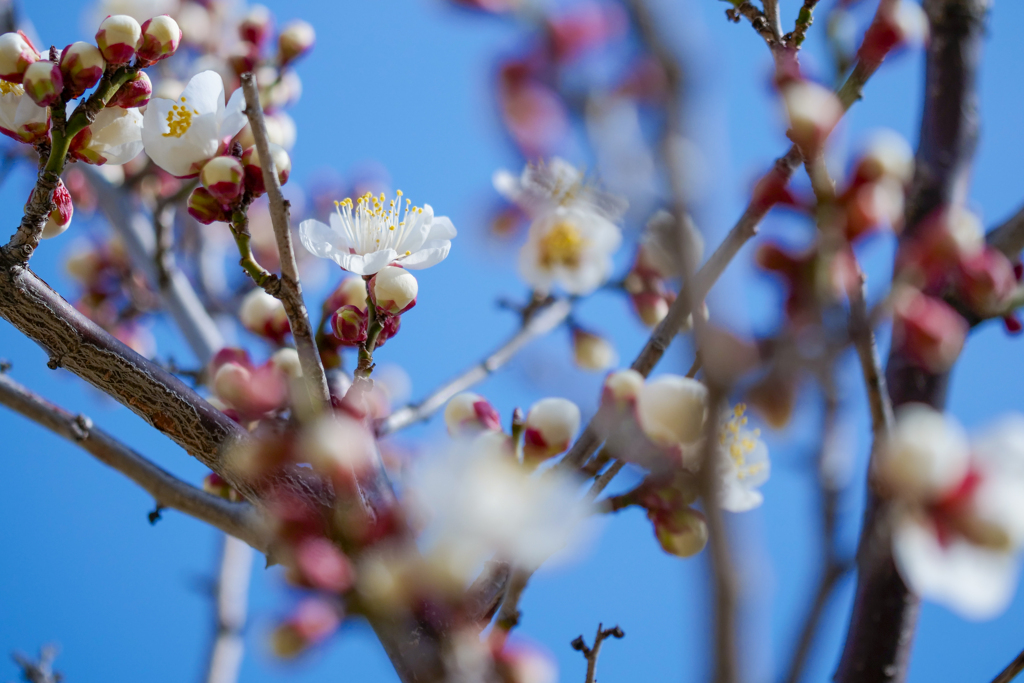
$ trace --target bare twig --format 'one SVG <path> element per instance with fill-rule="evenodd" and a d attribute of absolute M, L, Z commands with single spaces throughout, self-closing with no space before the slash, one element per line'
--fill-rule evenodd
<path fill-rule="evenodd" d="M 986 240 L 989 245 L 998 250 L 1011 259 L 1018 257 L 1024 247 L 1024 208 L 1022 208 L 1009 219 L 986 234 Z"/>
<path fill-rule="evenodd" d="M 62 674 L 53 670 L 53 664 L 58 653 L 58 648 L 54 645 L 48 645 L 41 648 L 38 659 L 34 660 L 21 652 L 14 652 L 11 657 L 21 670 L 23 679 L 28 683 L 60 683 L 63 678 Z"/>
<path fill-rule="evenodd" d="M 572 306 L 570 300 L 558 298 L 536 313 L 502 346 L 483 360 L 437 389 L 420 402 L 398 409 L 376 427 L 378 436 L 390 434 L 427 419 L 443 407 L 454 396 L 481 381 L 504 365 L 531 341 L 552 331 L 564 322 L 571 312 Z"/>
<path fill-rule="evenodd" d="M 585 683 L 596 683 L 596 670 L 598 658 L 603 641 L 611 637 L 618 639 L 625 637 L 625 634 L 618 625 L 610 629 L 603 629 L 603 624 L 599 623 L 595 637 L 593 646 L 588 648 L 582 634 L 572 641 L 571 646 L 574 650 L 580 651 L 584 656 L 587 662 L 587 671 Z"/>
<path fill-rule="evenodd" d="M 252 548 L 231 536 L 225 536 L 216 593 L 216 633 L 207 669 L 206 683 L 234 683 L 238 682 L 244 649 L 243 631 L 247 616 L 248 593 L 253 557 Z"/>
<path fill-rule="evenodd" d="M 282 273 L 279 297 L 285 307 L 302 366 L 303 375 L 312 400 L 322 405 L 329 405 L 330 399 L 328 386 L 320 355 L 316 347 L 313 332 L 302 296 L 302 289 L 292 241 L 289 214 L 289 204 L 282 194 L 275 164 L 270 151 L 268 135 L 254 75 L 250 72 L 242 75 L 241 81 L 247 105 L 246 111 L 262 166 L 264 182 L 270 205 L 270 212 L 277 244 Z"/>
<path fill-rule="evenodd" d="M 496 628 L 508 632 L 518 625 L 521 614 L 518 607 L 522 595 L 533 572 L 519 568 L 514 568 L 508 581 L 503 599 L 496 620 Z"/>
<path fill-rule="evenodd" d="M 1024 651 L 1022 651 L 1004 670 L 993 679 L 991 683 L 1009 683 L 1014 680 L 1021 671 L 1024 671 Z"/>
<path fill-rule="evenodd" d="M 249 503 L 233 503 L 207 493 L 175 477 L 94 425 L 91 420 L 83 415 L 74 415 L 36 395 L 6 375 L 0 375 L 0 403 L 34 421 L 84 449 L 105 464 L 121 472 L 152 495 L 159 506 L 176 509 L 234 536 L 264 552 L 268 550 L 268 537 L 258 515 Z"/>

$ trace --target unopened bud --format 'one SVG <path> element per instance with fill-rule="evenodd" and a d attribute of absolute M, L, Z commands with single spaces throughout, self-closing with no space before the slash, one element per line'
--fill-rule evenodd
<path fill-rule="evenodd" d="M 281 340 L 290 328 L 286 312 L 282 303 L 277 299 L 260 288 L 255 288 L 244 297 L 239 310 L 239 319 L 244 327 L 255 334 L 274 340 Z"/>
<path fill-rule="evenodd" d="M 188 214 L 202 224 L 207 225 L 219 221 L 227 222 L 230 218 L 220 203 L 206 187 L 196 187 L 191 193 L 188 199 L 187 208 Z"/>
<path fill-rule="evenodd" d="M 294 551 L 296 568 L 303 583 L 315 588 L 335 593 L 341 593 L 351 588 L 354 582 L 355 572 L 351 562 L 325 537 L 310 537 L 300 541 Z"/>
<path fill-rule="evenodd" d="M 23 86 L 26 94 L 40 107 L 48 107 L 57 103 L 60 99 L 63 88 L 63 78 L 58 64 L 45 60 L 39 60 L 28 66 L 23 76 Z"/>
<path fill-rule="evenodd" d="M 690 557 L 700 552 L 706 545 L 708 538 L 708 531 L 705 519 L 701 513 L 691 508 L 685 508 L 675 511 L 654 511 L 648 514 L 654 526 L 655 534 L 663 550 L 668 553 L 683 558 Z"/>
<path fill-rule="evenodd" d="M 149 76 L 143 71 L 139 71 L 134 76 L 121 86 L 106 106 L 118 107 L 126 109 L 141 107 L 146 105 L 152 97 L 153 88 Z"/>
<path fill-rule="evenodd" d="M 525 424 L 524 441 L 524 459 L 529 462 L 537 463 L 567 450 L 580 425 L 581 415 L 578 407 L 572 402 L 563 398 L 545 398 L 534 404 L 528 412 Z"/>
<path fill-rule="evenodd" d="M 212 472 L 203 479 L 203 490 L 207 493 L 211 494 L 232 502 L 240 502 L 242 497 L 229 483 L 216 473 Z"/>
<path fill-rule="evenodd" d="M 915 289 L 908 287 L 896 296 L 893 314 L 893 346 L 899 349 L 919 365 L 934 373 L 944 372 L 950 368 L 960 354 L 969 329 L 965 320 L 945 302 L 927 295 Z"/>
<path fill-rule="evenodd" d="M 229 206 L 242 196 L 244 189 L 244 170 L 241 162 L 233 156 L 220 156 L 212 159 L 204 165 L 200 174 L 200 178 L 203 185 L 222 205 Z"/>
<path fill-rule="evenodd" d="M 893 131 L 885 130 L 875 134 L 857 163 L 856 175 L 859 180 L 868 182 L 880 180 L 885 177 L 891 178 L 904 185 L 909 184 L 912 179 L 914 170 L 914 152 L 904 137 Z"/>
<path fill-rule="evenodd" d="M 853 187 L 852 193 L 847 199 L 846 204 L 847 218 L 846 231 L 848 239 L 854 239 L 881 225 L 888 225 L 898 230 L 902 225 L 904 205 L 904 186 L 892 178 L 883 176 L 880 180 Z"/>
<path fill-rule="evenodd" d="M 239 24 L 239 36 L 243 41 L 251 43 L 257 47 L 261 46 L 269 34 L 273 23 L 271 12 L 268 8 L 262 5 L 254 5 L 249 8 L 248 12 Z"/>
<path fill-rule="evenodd" d="M 970 447 L 967 435 L 959 424 L 927 405 L 913 403 L 902 406 L 897 414 L 894 428 L 879 450 L 875 471 L 888 493 L 904 498 L 926 501 L 938 499 L 951 492 L 960 484 L 968 472 L 970 461 Z"/>
<path fill-rule="evenodd" d="M 609 341 L 598 335 L 587 332 L 576 327 L 572 333 L 574 359 L 577 366 L 585 370 L 600 371 L 616 365 L 618 361 L 618 357 L 614 347 Z"/>
<path fill-rule="evenodd" d="M 365 311 L 353 305 L 344 305 L 335 312 L 331 319 L 332 331 L 343 346 L 359 346 L 367 341 L 368 331 L 368 318 Z"/>
<path fill-rule="evenodd" d="M 637 413 L 640 427 L 651 441 L 662 446 L 677 447 L 694 443 L 701 437 L 705 418 L 708 392 L 702 383 L 694 379 L 675 375 L 663 375 L 645 383 L 637 397 Z"/>
<path fill-rule="evenodd" d="M 5 33 L 0 36 L 0 79 L 13 83 L 21 83 L 28 67 L 42 58 L 24 33 L 18 31 Z"/>
<path fill-rule="evenodd" d="M 129 62 L 135 54 L 138 45 L 142 36 L 142 29 L 138 22 L 132 17 L 125 15 L 112 15 L 103 20 L 96 35 L 96 42 L 103 56 L 108 63 L 117 65 Z"/>
<path fill-rule="evenodd" d="M 894 0 L 894 2 L 881 3 L 874 19 L 866 32 L 858 53 L 859 58 L 874 69 L 892 49 L 900 45 L 920 45 L 926 41 L 929 33 L 929 24 L 927 16 L 919 4 L 910 0 Z"/>
<path fill-rule="evenodd" d="M 610 373 L 603 384 L 602 402 L 608 402 L 618 406 L 628 406 L 635 405 L 636 399 L 644 384 L 645 379 L 641 373 L 631 369 L 625 369 Z"/>
<path fill-rule="evenodd" d="M 445 408 L 444 419 L 450 435 L 455 436 L 470 434 L 486 431 L 502 431 L 500 416 L 491 404 L 478 394 L 468 392 L 464 392 L 457 395 L 450 400 Z"/>
<path fill-rule="evenodd" d="M 182 36 L 182 32 L 176 21 L 168 15 L 159 15 L 144 22 L 141 27 L 142 37 L 138 52 L 139 59 L 149 62 L 153 62 L 167 58 L 174 54 L 179 47 Z"/>
<path fill-rule="evenodd" d="M 354 306 L 365 312 L 367 305 L 367 294 L 366 283 L 361 276 L 352 276 L 344 279 L 328 298 L 324 305 L 327 310 L 336 309 L 348 305 Z"/>
<path fill-rule="evenodd" d="M 373 301 L 378 310 L 397 316 L 407 311 L 415 305 L 418 291 L 418 283 L 416 279 L 409 271 L 397 266 L 386 266 L 370 279 L 369 288 Z"/>
<path fill-rule="evenodd" d="M 274 630 L 271 639 L 271 648 L 278 657 L 288 658 L 297 656 L 308 648 L 322 641 L 335 632 L 341 620 L 335 609 L 322 600 L 312 598 L 306 600 L 299 605 L 294 615 Z"/>
<path fill-rule="evenodd" d="M 252 374 L 249 369 L 238 363 L 232 362 L 221 364 L 214 375 L 211 388 L 216 396 L 230 406 L 243 406 L 250 400 L 250 390 L 252 382 Z"/>
<path fill-rule="evenodd" d="M 284 26 L 278 37 L 279 63 L 283 66 L 297 59 L 305 54 L 315 45 L 315 31 L 309 23 L 301 20 L 295 20 Z"/>
<path fill-rule="evenodd" d="M 86 90 L 97 84 L 102 77 L 106 66 L 106 62 L 101 52 L 95 45 L 83 41 L 79 41 L 67 46 L 61 54 L 60 63 L 65 85 L 72 97 L 80 95 Z"/>
<path fill-rule="evenodd" d="M 300 358 L 296 349 L 288 347 L 279 350 L 272 355 L 269 363 L 291 379 L 297 379 L 302 377 L 302 367 Z"/>
<path fill-rule="evenodd" d="M 235 74 L 239 76 L 247 72 L 253 71 L 259 62 L 260 56 L 259 49 L 254 45 L 243 42 L 235 45 L 227 56 L 227 60 Z M 251 140 L 248 144 L 254 144 Z M 244 142 L 242 147 L 246 146 Z"/>
<path fill-rule="evenodd" d="M 631 296 L 636 311 L 641 320 L 647 327 L 652 328 L 656 327 L 667 315 L 670 307 L 668 300 L 662 295 L 656 292 L 646 291 Z"/>
<path fill-rule="evenodd" d="M 984 316 L 999 312 L 1017 287 L 1017 281 L 1012 263 L 1000 252 L 991 248 L 985 248 L 980 252 L 961 261 L 961 289 L 974 311 Z"/>
<path fill-rule="evenodd" d="M 241 161 L 244 167 L 247 186 L 254 195 L 260 195 L 266 192 L 263 176 L 263 165 L 256 147 L 252 146 L 244 150 Z M 270 143 L 270 152 L 277 174 L 279 183 L 283 185 L 287 182 L 291 168 L 291 161 L 289 155 L 281 146 Z"/>
<path fill-rule="evenodd" d="M 61 179 L 53 192 L 53 200 L 55 207 L 49 214 L 41 235 L 42 239 L 50 239 L 63 233 L 70 226 L 73 215 L 73 205 L 72 198 L 64 183 Z M 30 196 L 34 194 L 34 189 Z"/>
<path fill-rule="evenodd" d="M 807 154 L 814 154 L 818 152 L 844 113 L 839 101 L 831 90 L 820 85 L 809 81 L 794 81 L 783 86 L 781 93 L 790 123 L 789 137 Z"/>

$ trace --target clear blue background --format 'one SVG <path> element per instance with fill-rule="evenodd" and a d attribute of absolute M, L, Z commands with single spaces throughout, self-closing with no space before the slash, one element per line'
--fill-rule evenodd
<path fill-rule="evenodd" d="M 300 131 L 293 157 L 294 183 L 306 183 L 328 167 L 342 174 L 364 160 L 378 160 L 408 196 L 452 217 L 461 232 L 446 263 L 422 273 L 419 303 L 380 357 L 404 365 L 418 397 L 499 343 L 516 322 L 493 305 L 498 295 L 522 296 L 510 247 L 487 241 L 485 220 L 492 171 L 521 163 L 499 130 L 490 85 L 497 56 L 514 50 L 523 40 L 514 24 L 451 10 L 437 0 L 338 3 L 321 0 L 268 1 L 279 20 L 304 17 L 318 29 L 318 47 L 298 68 L 305 85 L 302 101 L 292 111 Z M 208 589 L 217 562 L 219 535 L 173 510 L 154 527 L 145 520 L 153 501 L 119 474 L 20 417 L 0 411 L 0 653 L 60 642 L 59 668 L 70 681 L 194 681 L 202 676 L 214 621 Z M 589 640 L 598 621 L 620 624 L 628 636 L 602 651 L 601 681 L 703 680 L 709 667 L 707 558 L 682 561 L 661 554 L 641 513 L 627 512 L 607 521 L 588 555 L 574 564 L 539 574 L 525 594 L 521 632 L 554 653 L 565 681 L 583 680 L 584 659 L 567 644 L 582 632 Z M 768 52 L 749 26 L 728 24 L 721 1 L 653 2 L 663 32 L 689 60 L 693 91 L 689 125 L 703 157 L 703 184 L 694 211 L 712 246 L 742 212 L 751 179 L 787 147 L 768 84 Z M 788 657 L 818 572 L 818 531 L 812 484 L 817 407 L 808 396 L 788 432 L 770 437 L 774 470 L 762 509 L 731 519 L 745 594 L 741 653 L 753 681 L 773 681 Z M 1022 3 L 1002 0 L 992 10 L 981 82 L 983 126 L 971 202 L 991 227 L 1024 201 L 1020 25 L 1024 22 Z M 278 572 L 256 566 L 243 681 L 396 681 L 387 659 L 365 626 L 351 625 L 325 648 L 294 665 L 275 662 L 263 647 L 268 628 L 292 599 Z M 1024 644 L 1024 599 L 1020 595 L 1005 615 L 988 623 L 967 623 L 939 606 L 925 605 L 914 653 L 910 681 L 989 680 Z M 63 371 L 49 371 L 44 354 L 5 323 L 0 323 L 0 354 L 14 363 L 13 377 L 73 411 L 82 411 L 167 468 L 198 484 L 206 471 L 167 439 Z M 972 428 L 1005 411 L 1024 409 L 1018 378 L 1024 377 L 1022 344 L 991 324 L 974 335 L 955 371 L 950 409 Z M 479 388 L 505 413 L 551 392 L 566 395 L 591 412 L 601 378 L 571 369 L 567 335 L 559 330 Z M 837 137 L 839 151 L 878 126 L 892 127 L 915 142 L 922 87 L 922 55 L 911 52 L 890 60 L 868 86 Z M 767 325 L 780 292 L 750 268 L 749 245 L 712 296 L 712 310 L 734 324 Z M 852 553 L 862 505 L 867 427 L 861 386 L 851 363 L 844 370 L 853 485 L 842 502 L 843 547 Z M 619 297 L 602 293 L 580 306 L 579 320 L 612 336 L 626 362 L 640 349 L 646 334 Z M 853 582 L 845 581 L 831 603 L 806 680 L 825 680 L 831 675 L 846 627 Z M 47 44 L 63 45 L 82 37 L 79 2 L 52 0 L 23 7 Z M 45 243 L 32 266 L 62 293 L 73 291 L 58 262 L 75 227 L 65 238 Z M 21 173 L 0 188 L 5 219 L 13 232 L 30 180 Z M 885 284 L 891 245 L 882 238 L 866 249 L 875 293 Z M 802 58 L 810 73 L 829 78 L 818 22 Z M 188 356 L 170 326 L 157 326 L 161 355 Z M 789 217 L 771 215 L 762 233 L 793 237 L 802 227 Z M 678 370 L 689 361 L 679 344 L 658 370 Z M 786 26 L 791 24 L 800 1 L 781 0 Z M 441 436 L 436 422 L 409 434 L 417 439 Z M 15 666 L 0 657 L 0 680 L 17 678 Z"/>

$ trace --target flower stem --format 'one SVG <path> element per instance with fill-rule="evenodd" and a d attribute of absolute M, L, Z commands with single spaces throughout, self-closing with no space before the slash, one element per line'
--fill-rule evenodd
<path fill-rule="evenodd" d="M 239 264 L 258 286 L 265 289 L 278 278 L 268 271 L 257 262 L 251 247 L 251 235 L 248 228 L 248 219 L 244 208 L 240 208 L 232 213 L 231 231 L 240 254 Z"/>
<path fill-rule="evenodd" d="M 358 365 L 354 373 L 356 378 L 369 378 L 374 367 L 373 360 L 373 354 L 380 334 L 383 329 L 383 321 L 377 316 L 375 304 L 368 294 L 367 301 L 368 327 L 367 340 L 360 347 Z"/>

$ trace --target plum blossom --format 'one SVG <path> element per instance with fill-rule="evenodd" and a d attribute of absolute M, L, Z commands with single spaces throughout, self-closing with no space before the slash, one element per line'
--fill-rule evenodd
<path fill-rule="evenodd" d="M 135 158 L 143 150 L 143 116 L 137 108 L 108 107 L 99 112 L 94 122 L 75 136 L 71 144 L 71 153 L 74 158 L 92 164 L 122 165 Z"/>
<path fill-rule="evenodd" d="M 900 410 L 893 433 L 879 453 L 875 471 L 883 491 L 892 497 L 893 554 L 899 571 L 910 587 L 922 597 L 939 602 L 970 619 L 993 618 L 1007 607 L 1014 593 L 1019 571 L 1019 551 L 1024 545 L 1024 417 L 1017 415 L 1005 418 L 979 437 L 969 441 L 957 421 L 924 405 L 912 404 Z"/>
<path fill-rule="evenodd" d="M 333 260 L 344 269 L 358 275 L 373 275 L 389 265 L 398 265 L 408 269 L 422 269 L 438 264 L 447 257 L 456 230 L 449 218 L 435 215 L 430 205 L 415 207 L 408 198 L 402 208 L 402 193 L 399 189 L 396 199 L 388 201 L 383 194 L 377 196 L 367 193 L 355 200 L 347 198 L 335 203 L 336 211 L 330 215 L 330 225 L 311 219 L 300 223 L 300 237 L 305 248 L 316 256 Z"/>
<path fill-rule="evenodd" d="M 757 489 L 768 481 L 770 474 L 770 464 L 767 446 L 760 438 L 760 430 L 747 428 L 746 405 L 741 403 L 736 405 L 723 422 L 719 436 L 720 445 L 724 456 L 719 458 L 720 477 L 719 506 L 730 512 L 744 512 L 760 506 L 763 502 L 763 494 Z"/>
<path fill-rule="evenodd" d="M 26 95 L 22 86 L 0 79 L 0 132 L 17 141 L 32 144 L 46 138 L 50 125 L 50 114 L 48 108 L 38 106 Z"/>
<path fill-rule="evenodd" d="M 205 71 L 193 77 L 177 100 L 153 98 L 146 109 L 142 134 L 146 152 L 155 163 L 172 175 L 183 178 L 196 176 L 207 161 L 223 152 L 226 141 L 238 133 L 246 123 L 244 97 L 241 89 L 235 90 L 226 106 L 223 80 L 215 71 Z"/>
<path fill-rule="evenodd" d="M 621 243 L 621 231 L 615 223 L 625 211 L 626 206 L 623 200 L 601 192 L 586 183 L 583 173 L 563 160 L 556 158 L 545 164 L 528 166 L 518 179 L 506 171 L 496 173 L 493 180 L 496 190 L 533 218 L 519 261 L 520 272 L 528 284 L 545 293 L 558 285 L 571 294 L 589 294 L 606 281 L 613 267 L 612 256 Z"/>

